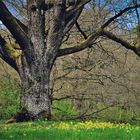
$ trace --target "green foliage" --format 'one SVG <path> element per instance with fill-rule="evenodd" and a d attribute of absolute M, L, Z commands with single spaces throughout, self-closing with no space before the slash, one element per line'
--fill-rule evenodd
<path fill-rule="evenodd" d="M 138 32 L 138 26 L 136 24 L 131 30 L 132 36 L 133 38 L 137 38 Z"/>
<path fill-rule="evenodd" d="M 69 100 L 55 101 L 53 103 L 53 114 L 56 118 L 60 119 L 59 118 L 65 117 L 69 117 L 75 115 L 79 114 L 77 113 L 79 112 L 75 110 L 70 99 L 68 99 Z"/>
<path fill-rule="evenodd" d="M 0 113 L 1 117 L 0 119 L 6 119 L 10 117 L 18 111 L 20 104 L 20 92 L 19 81 L 13 80 L 4 80 L 3 78 L 3 81 L 0 81 Z M 116 107 L 112 107 L 105 110 L 96 114 L 94 114 L 88 117 L 87 119 L 95 119 L 103 121 L 120 122 L 130 122 L 133 116 L 133 112 L 130 110 L 126 110 L 122 109 L 118 106 L 114 106 Z M 57 101 L 53 101 L 53 107 L 52 114 L 55 118 L 59 120 L 61 118 L 70 118 L 73 116 L 78 116 L 79 112 L 74 106 L 71 99 L 67 99 L 65 100 Z M 97 104 L 97 110 L 100 110 L 105 107 L 102 102 L 101 104 Z M 89 110 L 92 112 L 97 111 L 95 110 Z M 81 112 L 83 111 L 81 110 L 80 110 Z M 138 116 L 137 116 L 138 118 L 140 117 Z"/>
<path fill-rule="evenodd" d="M 20 95 L 19 92 L 20 94 L 20 89 L 18 84 L 17 81 L 13 80 L 12 81 L 10 80 L 2 80 L 4 81 L 0 81 L 0 112 L 1 116 L 0 116 L 1 118 L 5 118 L 9 117 L 17 112 L 18 109 L 20 104 L 19 95 Z"/>
<path fill-rule="evenodd" d="M 138 25 L 135 25 L 132 29 L 132 33 L 136 33 L 138 30 Z"/>
<path fill-rule="evenodd" d="M 95 114 L 95 116 L 99 119 L 103 121 L 120 122 L 127 122 L 131 121 L 131 120 L 133 116 L 133 112 L 130 110 L 126 109 L 126 110 L 121 108 L 120 106 L 115 106 L 110 108 L 109 108 L 103 111 L 98 114 Z M 96 105 L 98 106 L 98 110 L 99 110 L 105 107 L 104 105 L 100 103 L 101 104 Z"/>
<path fill-rule="evenodd" d="M 95 119 L 102 121 L 121 122 L 131 122 L 134 114 L 133 113 L 132 111 L 127 109 L 123 109 L 118 105 L 119 106 L 115 106 L 104 110 L 98 113 L 96 113 L 90 116 L 88 116 L 86 120 L 91 119 L 95 120 L 93 119 L 97 118 Z M 53 116 L 54 116 L 59 119 L 60 118 L 66 117 L 77 116 L 79 114 L 79 110 L 76 110 L 72 103 L 70 99 L 64 101 L 63 100 L 61 101 L 55 101 L 53 104 L 54 109 L 53 110 Z M 97 110 L 101 110 L 105 107 L 103 103 L 98 103 L 97 106 Z M 90 110 L 91 112 L 93 111 L 94 113 L 94 110 Z"/>

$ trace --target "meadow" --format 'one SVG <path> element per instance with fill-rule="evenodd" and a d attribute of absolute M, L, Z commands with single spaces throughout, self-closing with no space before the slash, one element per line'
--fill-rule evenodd
<path fill-rule="evenodd" d="M 0 126 L 0 140 L 63 140 L 112 140 L 139 140 L 140 138 L 140 127 L 135 125 L 125 124 L 122 123 L 118 124 L 113 123 L 109 122 L 88 121 L 80 122 L 73 121 L 63 122 L 51 122 L 37 121 L 35 122 L 17 123 L 11 124 L 7 124 L 1 123 Z"/>

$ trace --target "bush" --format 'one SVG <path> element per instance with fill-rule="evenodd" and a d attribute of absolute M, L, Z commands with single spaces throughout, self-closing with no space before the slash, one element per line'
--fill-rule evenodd
<path fill-rule="evenodd" d="M 70 99 L 66 99 L 68 100 L 63 101 L 65 100 L 59 101 L 54 101 L 53 104 L 53 113 L 52 111 L 53 115 L 54 116 L 59 119 L 60 118 L 65 117 L 69 117 L 74 116 L 78 114 L 78 111 L 75 110 Z"/>
<path fill-rule="evenodd" d="M 12 115 L 16 113 L 20 105 L 20 88 L 18 83 L 20 82 L 16 80 L 2 80 L 4 81 L 0 81 L 0 111 L 1 117 L 0 115 L 1 120 L 3 118 L 8 118 L 12 116 Z"/>

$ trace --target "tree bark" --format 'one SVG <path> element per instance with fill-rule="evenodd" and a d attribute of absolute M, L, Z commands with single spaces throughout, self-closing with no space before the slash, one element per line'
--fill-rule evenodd
<path fill-rule="evenodd" d="M 32 66 L 32 70 L 25 65 L 24 68 L 24 72 L 22 76 L 22 94 L 22 98 L 21 98 L 25 106 L 25 107 L 32 116 L 36 117 L 41 114 L 43 113 L 48 120 L 52 119 L 51 118 L 51 106 L 50 91 L 49 86 L 50 88 L 50 78 L 51 68 L 49 67 L 46 68 L 45 65 L 41 59 L 40 64 Z"/>
<path fill-rule="evenodd" d="M 20 75 L 22 83 L 22 96 L 21 98 L 23 103 L 30 114 L 35 117 L 42 115 L 46 115 L 45 116 L 49 121 L 51 118 L 51 114 L 50 83 L 50 77 L 52 68 L 55 60 L 57 56 L 58 50 L 61 44 L 63 36 L 64 22 L 64 16 L 65 10 L 62 3 L 59 2 L 55 4 L 52 10 L 49 18 L 51 18 L 47 25 L 48 33 L 47 37 L 45 37 L 45 16 L 41 8 L 41 5 L 39 0 L 35 1 L 29 1 L 28 6 L 28 16 L 29 20 L 28 27 L 28 37 L 31 41 L 30 45 L 29 43 L 29 48 L 31 48 L 32 52 L 33 60 L 31 61 L 27 61 L 26 56 L 27 55 L 23 55 L 21 59 L 22 65 L 23 66 L 19 67 L 20 71 Z M 33 6 L 37 8 L 33 10 Z"/>

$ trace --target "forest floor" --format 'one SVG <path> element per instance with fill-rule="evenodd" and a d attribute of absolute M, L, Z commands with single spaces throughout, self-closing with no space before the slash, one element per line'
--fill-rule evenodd
<path fill-rule="evenodd" d="M 140 126 L 135 125 L 125 124 L 122 123 L 118 124 L 107 122 L 88 121 L 80 122 L 68 121 L 70 122 L 49 122 L 37 121 L 37 122 L 17 123 L 10 124 L 0 123 L 0 140 L 140 140 Z"/>

